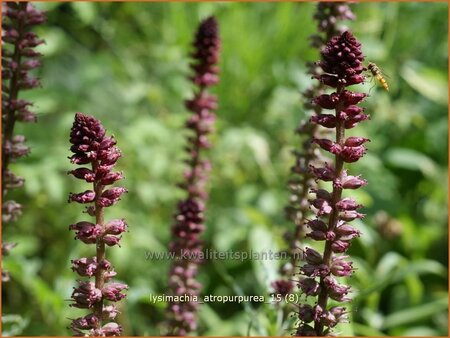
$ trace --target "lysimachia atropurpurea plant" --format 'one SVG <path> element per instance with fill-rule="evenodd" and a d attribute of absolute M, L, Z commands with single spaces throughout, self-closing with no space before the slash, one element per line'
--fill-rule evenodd
<path fill-rule="evenodd" d="M 24 179 L 14 174 L 10 169 L 10 164 L 20 158 L 29 154 L 30 148 L 25 144 L 26 140 L 25 135 L 18 135 L 14 133 L 15 122 L 35 122 L 37 118 L 36 114 L 30 109 L 33 103 L 20 97 L 22 91 L 32 89 L 40 86 L 40 81 L 29 72 L 41 66 L 40 58 L 41 54 L 34 49 L 45 42 L 32 31 L 34 26 L 41 24 L 47 20 L 44 12 L 36 9 L 30 4 L 26 2 L 2 2 L 2 223 L 6 224 L 16 221 L 22 213 L 22 205 L 15 201 L 6 199 L 9 190 L 23 187 Z M 2 255 L 6 256 L 16 243 L 2 242 Z M 10 274 L 2 269 L 2 282 L 10 281 Z"/>
<path fill-rule="evenodd" d="M 300 336 L 324 336 L 332 334 L 333 329 L 338 323 L 347 321 L 346 309 L 340 304 L 349 301 L 350 286 L 338 282 L 337 278 L 350 276 L 353 272 L 352 263 L 346 253 L 352 239 L 359 236 L 360 232 L 347 223 L 355 219 L 364 217 L 356 210 L 363 207 L 352 198 L 345 196 L 348 190 L 357 189 L 368 183 L 359 176 L 350 175 L 345 166 L 359 160 L 367 150 L 363 144 L 369 139 L 355 136 L 345 137 L 345 131 L 355 127 L 361 122 L 369 118 L 358 104 L 365 99 L 366 94 L 347 90 L 348 86 L 364 82 L 364 57 L 361 50 L 361 45 L 350 32 L 346 31 L 340 35 L 333 37 L 321 52 L 322 60 L 317 64 L 323 71 L 316 78 L 325 85 L 333 89 L 332 94 L 322 94 L 314 98 L 312 102 L 324 110 L 334 110 L 333 114 L 321 113 L 311 117 L 311 123 L 335 131 L 335 141 L 325 138 L 313 138 L 311 141 L 334 156 L 334 164 L 326 162 L 319 166 L 311 166 L 311 170 L 316 180 L 331 183 L 331 192 L 321 187 L 313 190 L 315 197 L 311 201 L 311 206 L 317 216 L 306 223 L 307 227 L 311 230 L 306 236 L 313 240 L 324 242 L 323 254 L 307 246 L 304 251 L 304 263 L 300 269 L 299 287 L 306 297 L 315 297 L 316 301 L 314 305 L 300 303 L 297 311 L 299 322 L 295 335 Z"/>
<path fill-rule="evenodd" d="M 117 161 L 121 156 L 121 152 L 116 146 L 116 140 L 112 137 L 106 136 L 104 128 L 98 119 L 77 112 L 70 134 L 71 150 L 74 154 L 69 159 L 74 164 L 83 166 L 68 173 L 90 184 L 92 188 L 81 193 L 70 193 L 68 202 L 75 202 L 88 205 L 85 212 L 96 219 L 92 222 L 88 221 L 81 221 L 70 225 L 69 229 L 75 231 L 76 238 L 84 243 L 96 247 L 95 256 L 91 257 L 72 260 L 72 270 L 85 279 L 77 280 L 78 286 L 74 288 L 72 295 L 72 307 L 88 309 L 91 313 L 73 320 L 70 326 L 75 336 L 119 336 L 123 329 L 115 321 L 118 311 L 115 305 L 109 303 L 119 301 L 125 297 L 124 290 L 129 289 L 126 284 L 110 281 L 116 274 L 111 264 L 106 258 L 106 247 L 119 245 L 121 234 L 127 230 L 127 224 L 124 219 L 105 220 L 105 209 L 113 205 L 120 200 L 120 196 L 127 190 L 122 187 L 106 188 L 124 177 L 122 173 L 112 171 Z"/>
<path fill-rule="evenodd" d="M 186 123 L 186 127 L 192 132 L 187 138 L 188 144 L 186 150 L 188 157 L 185 161 L 188 167 L 184 174 L 184 180 L 179 186 L 187 192 L 187 197 L 178 203 L 178 210 L 174 217 L 176 221 L 172 227 L 172 240 L 169 246 L 170 253 L 174 253 L 175 257 L 169 273 L 169 294 L 175 296 L 184 295 L 199 296 L 201 285 L 196 279 L 198 272 L 198 266 L 203 245 L 200 236 L 205 229 L 204 220 L 205 204 L 208 198 L 206 190 L 206 185 L 211 165 L 209 161 L 202 156 L 203 151 L 212 147 L 207 137 L 214 129 L 215 116 L 213 112 L 217 107 L 217 98 L 208 92 L 208 88 L 218 83 L 218 66 L 221 41 L 220 43 L 218 24 L 214 17 L 210 17 L 200 22 L 193 45 L 195 49 L 192 55 L 194 61 L 191 65 L 194 74 L 189 78 L 196 87 L 194 97 L 186 102 L 186 108 L 193 113 Z M 182 336 L 189 334 L 197 329 L 197 311 L 198 303 L 194 301 L 176 302 L 169 302 L 168 311 L 168 334 Z"/>
<path fill-rule="evenodd" d="M 299 259 L 301 255 L 302 240 L 307 230 L 305 226 L 308 217 L 311 213 L 309 201 L 310 190 L 318 187 L 310 170 L 310 166 L 326 159 L 317 148 L 312 145 L 311 138 L 320 137 L 323 132 L 318 125 L 309 123 L 310 114 L 307 114 L 307 118 L 301 121 L 295 131 L 302 141 L 299 148 L 294 150 L 295 163 L 291 168 L 291 177 L 288 182 L 288 186 L 290 193 L 289 203 L 285 209 L 286 218 L 295 225 L 294 230 L 287 231 L 284 236 L 287 243 L 290 256 L 290 261 L 283 265 L 280 270 L 282 277 L 272 283 L 274 293 L 284 296 L 292 292 L 294 287 L 293 277 L 298 271 Z M 310 36 L 310 45 L 320 52 L 325 45 L 332 37 L 345 31 L 346 27 L 339 25 L 339 21 L 354 20 L 355 16 L 346 2 L 318 2 L 313 18 L 317 21 L 317 33 Z M 320 114 L 322 110 L 320 106 L 311 104 L 311 99 L 324 93 L 324 84 L 315 81 L 310 87 L 301 94 L 305 97 L 304 108 L 316 115 Z M 308 74 L 314 77 L 320 74 L 320 69 L 315 63 L 307 62 Z"/>

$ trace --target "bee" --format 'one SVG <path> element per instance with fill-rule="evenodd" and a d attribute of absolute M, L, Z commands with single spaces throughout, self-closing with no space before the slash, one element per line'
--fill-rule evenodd
<path fill-rule="evenodd" d="M 389 87 L 387 82 L 378 66 L 375 63 L 369 62 L 368 67 L 368 69 L 376 79 L 386 91 L 389 91 Z"/>

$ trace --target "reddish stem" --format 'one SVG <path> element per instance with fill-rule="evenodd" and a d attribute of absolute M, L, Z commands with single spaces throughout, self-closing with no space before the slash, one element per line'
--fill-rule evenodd
<path fill-rule="evenodd" d="M 333 185 L 333 188 L 331 202 L 333 209 L 329 217 L 328 226 L 328 231 L 334 231 L 339 219 L 339 211 L 336 207 L 336 203 L 341 200 L 342 192 L 342 188 L 338 188 Z M 324 310 L 326 309 L 328 298 L 328 292 L 324 281 L 324 277 L 320 277 L 320 282 L 321 290 L 318 296 L 318 305 Z M 345 137 L 345 130 L 344 123 L 338 118 L 338 122 L 336 126 L 336 143 L 343 147 Z M 331 265 L 332 249 L 331 250 L 332 241 L 326 241 L 323 256 L 323 264 L 329 266 Z M 335 155 L 335 178 L 339 178 L 342 173 L 344 162 L 340 156 Z M 315 331 L 318 336 L 323 336 L 324 324 L 320 321 L 315 321 Z M 340 104 L 335 108 L 336 117 L 338 117 L 341 110 L 343 109 L 342 104 Z M 343 86 L 339 86 L 336 92 L 340 95 L 345 87 Z"/>
<path fill-rule="evenodd" d="M 95 288 L 102 290 L 105 282 L 104 277 L 104 270 L 101 263 L 105 260 L 105 244 L 102 237 L 98 237 L 96 245 L 96 252 L 97 268 L 95 276 Z M 97 200 L 101 195 L 105 186 L 101 184 L 100 185 L 100 181 L 94 181 L 94 190 L 96 195 L 94 203 L 95 207 L 95 213 L 96 223 L 102 227 L 102 230 L 104 230 L 104 208 L 97 205 Z M 103 315 L 103 296 L 102 299 L 94 305 L 94 315 L 98 318 L 98 322 L 95 328 L 99 329 L 102 327 Z M 93 169 L 93 172 L 95 172 L 99 164 L 96 160 L 92 165 Z"/>
<path fill-rule="evenodd" d="M 24 31 L 25 17 L 19 17 L 17 20 L 17 31 L 19 35 L 14 46 L 13 56 L 11 62 L 17 63 L 17 68 L 12 73 L 9 83 L 9 92 L 8 103 L 6 111 L 3 115 L 6 115 L 6 121 L 4 121 L 3 140 L 2 139 L 3 145 L 7 142 L 11 142 L 13 137 L 13 133 L 16 120 L 15 109 L 11 109 L 11 103 L 18 99 L 19 87 L 19 77 L 21 69 L 21 54 L 17 43 L 22 40 Z M 10 162 L 10 156 L 4 151 L 2 151 L 2 183 L 3 197 L 6 193 L 5 180 L 5 175 Z M 22 12 L 26 11 L 27 2 L 21 2 L 19 5 L 19 11 Z"/>

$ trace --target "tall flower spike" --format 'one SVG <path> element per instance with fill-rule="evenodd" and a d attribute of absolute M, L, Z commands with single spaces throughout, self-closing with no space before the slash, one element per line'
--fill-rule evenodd
<path fill-rule="evenodd" d="M 197 88 L 193 98 L 186 101 L 186 108 L 193 113 L 186 123 L 186 128 L 190 129 L 193 135 L 187 138 L 188 145 L 186 149 L 188 156 L 188 167 L 184 174 L 184 180 L 179 186 L 187 192 L 187 197 L 178 203 L 178 211 L 174 216 L 175 222 L 172 228 L 172 240 L 169 246 L 169 251 L 177 255 L 170 270 L 169 281 L 169 290 L 172 295 L 190 295 L 195 296 L 199 294 L 201 286 L 196 280 L 199 260 L 198 255 L 202 249 L 202 242 L 199 237 L 204 230 L 204 220 L 205 204 L 208 198 L 205 187 L 211 167 L 210 162 L 202 158 L 202 151 L 211 147 L 208 136 L 214 129 L 215 116 L 213 112 L 217 107 L 217 98 L 207 92 L 207 88 L 215 85 L 219 81 L 217 64 L 219 60 L 220 44 L 218 25 L 215 17 L 209 17 L 200 23 L 193 45 L 195 49 L 192 55 L 194 63 L 190 65 L 194 75 L 190 79 Z M 190 301 L 169 303 L 168 312 L 168 335 L 185 336 L 197 329 L 196 313 L 198 304 Z"/>
<path fill-rule="evenodd" d="M 324 242 L 324 251 L 320 253 L 310 248 L 304 250 L 304 262 L 300 270 L 301 276 L 297 285 L 307 297 L 318 297 L 315 307 L 302 307 L 303 311 L 298 311 L 299 324 L 296 331 L 297 336 L 311 335 L 316 336 L 330 335 L 337 323 L 347 321 L 345 308 L 339 305 L 331 307 L 328 303 L 329 298 L 340 304 L 349 300 L 350 287 L 338 282 L 338 278 L 350 276 L 353 272 L 352 262 L 344 254 L 348 249 L 352 239 L 359 236 L 359 231 L 347 223 L 354 219 L 364 217 L 357 210 L 362 207 L 354 199 L 343 196 L 344 190 L 356 189 L 368 183 L 359 176 L 350 176 L 344 167 L 345 163 L 356 162 L 366 151 L 364 144 L 368 139 L 360 137 L 345 137 L 345 130 L 352 128 L 368 117 L 358 105 L 365 98 L 367 94 L 348 91 L 347 86 L 364 82 L 363 69 L 364 56 L 361 51 L 361 45 L 348 30 L 330 40 L 321 53 L 322 59 L 318 64 L 324 72 L 316 78 L 323 84 L 334 89 L 334 93 L 318 95 L 312 103 L 325 110 L 334 110 L 334 114 L 318 113 L 310 122 L 329 129 L 335 129 L 336 137 L 334 141 L 324 138 L 313 138 L 311 142 L 334 156 L 334 166 L 325 163 L 320 166 L 311 165 L 311 171 L 317 181 L 332 181 L 332 192 L 317 188 L 312 191 L 314 197 L 310 202 L 311 208 L 317 216 L 306 223 L 311 231 L 306 235 L 313 240 Z M 325 119 L 332 118 L 336 121 L 332 128 Z"/>
<path fill-rule="evenodd" d="M 31 29 L 36 25 L 43 23 L 46 19 L 45 14 L 26 2 L 2 2 L 2 134 L 2 195 L 3 199 L 2 212 L 2 218 L 3 224 L 16 221 L 22 212 L 22 206 L 15 201 L 6 199 L 8 190 L 23 187 L 24 179 L 15 175 L 9 168 L 10 163 L 28 154 L 30 149 L 25 145 L 25 137 L 21 135 L 14 135 L 14 129 L 16 121 L 23 122 L 36 122 L 36 114 L 30 110 L 31 102 L 20 98 L 20 91 L 31 89 L 39 86 L 39 80 L 31 75 L 30 71 L 40 66 L 39 54 L 33 48 L 43 43 Z M 2 251 L 5 255 L 15 246 L 10 243 L 2 243 Z M 8 272 L 2 270 L 2 281 L 6 283 L 10 278 Z"/>
<path fill-rule="evenodd" d="M 105 208 L 109 207 L 119 201 L 121 195 L 127 190 L 121 187 L 106 188 L 123 177 L 121 173 L 112 171 L 121 154 L 113 137 L 106 136 L 105 130 L 100 121 L 91 116 L 77 113 L 70 134 L 71 150 L 74 154 L 69 158 L 72 163 L 83 166 L 67 173 L 92 185 L 92 189 L 79 193 L 69 195 L 69 202 L 87 204 L 86 210 L 89 215 L 95 218 L 95 222 L 83 221 L 70 225 L 69 230 L 75 231 L 75 238 L 86 244 L 95 244 L 96 252 L 95 257 L 72 260 L 72 270 L 85 279 L 77 282 L 78 286 L 74 288 L 72 295 L 73 303 L 69 306 L 90 310 L 89 314 L 73 320 L 70 327 L 75 336 L 119 336 L 123 330 L 114 320 L 118 312 L 114 305 L 107 305 L 106 302 L 116 302 L 125 297 L 124 291 L 128 289 L 127 285 L 109 280 L 116 275 L 110 262 L 106 260 L 106 246 L 119 245 L 122 233 L 127 230 L 127 223 L 122 219 L 116 219 L 106 222 L 104 218 Z M 95 281 L 88 281 L 93 277 Z"/>
<path fill-rule="evenodd" d="M 291 261 L 281 267 L 281 278 L 272 285 L 285 285 L 298 271 L 298 265 L 301 254 L 302 241 L 307 231 L 306 225 L 307 219 L 311 212 L 308 199 L 311 189 L 316 189 L 316 184 L 313 174 L 310 170 L 310 165 L 315 165 L 326 159 L 311 142 L 311 138 L 322 138 L 325 132 L 316 125 L 309 123 L 309 113 L 307 119 L 300 122 L 295 131 L 302 141 L 299 148 L 294 151 L 295 163 L 291 168 L 291 177 L 288 183 L 290 193 L 289 204 L 285 207 L 286 218 L 296 225 L 294 230 L 286 232 L 285 239 L 288 245 Z M 318 2 L 314 18 L 317 22 L 317 34 L 310 36 L 312 46 L 321 51 L 327 41 L 335 35 L 342 33 L 342 27 L 339 23 L 345 20 L 353 20 L 355 17 L 348 5 L 342 2 Z M 324 93 L 324 84 L 317 82 L 303 93 L 305 100 L 304 109 L 313 111 L 313 119 L 323 111 L 321 107 L 311 105 L 310 101 L 314 97 Z M 307 63 L 308 73 L 315 78 L 321 71 L 315 63 Z M 326 115 L 322 119 L 331 127 L 336 125 L 335 117 Z M 279 288 L 274 287 L 276 294 Z"/>

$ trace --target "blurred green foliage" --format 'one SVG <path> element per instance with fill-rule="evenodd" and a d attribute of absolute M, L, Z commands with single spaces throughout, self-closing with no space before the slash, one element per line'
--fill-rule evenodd
<path fill-rule="evenodd" d="M 93 254 L 93 248 L 74 241 L 68 224 L 85 219 L 82 206 L 66 203 L 69 191 L 83 191 L 87 185 L 66 175 L 73 167 L 68 160 L 68 136 L 75 111 L 96 115 L 116 138 L 124 155 L 117 166 L 124 171 L 129 192 L 117 206 L 108 210 L 108 218 L 126 217 L 131 231 L 125 234 L 121 247 L 107 252 L 121 279 L 130 285 L 127 301 L 121 302 L 121 319 L 127 335 L 160 335 L 165 305 L 151 303 L 148 295 L 165 293 L 169 261 L 146 261 L 145 251 L 166 251 L 173 212 L 182 192 L 175 187 L 183 171 L 183 124 L 188 115 L 182 102 L 193 93 L 187 77 L 191 41 L 199 19 L 214 13 L 221 26 L 223 48 L 220 85 L 216 89 L 220 104 L 214 150 L 209 153 L 214 165 L 210 184 L 211 194 L 207 216 L 206 248 L 240 251 L 284 248 L 282 233 L 293 226 L 283 218 L 283 208 L 288 198 L 286 184 L 293 159 L 290 151 L 301 143 L 292 131 L 305 116 L 300 93 L 312 83 L 305 70 L 305 62 L 318 60 L 318 52 L 308 46 L 308 36 L 315 32 L 314 3 L 62 3 L 43 2 L 35 5 L 48 11 L 48 23 L 37 30 L 45 40 L 41 88 L 27 93 L 39 113 L 39 123 L 17 126 L 17 132 L 26 134 L 32 149 L 31 155 L 13 166 L 14 171 L 26 178 L 26 186 L 13 196 L 25 205 L 24 215 L 16 225 L 4 228 L 4 238 L 20 244 L 3 263 L 12 273 L 12 282 L 3 287 L 3 334 L 38 335 L 67 335 L 69 320 L 84 313 L 67 306 L 76 275 L 70 271 L 70 259 Z M 347 24 L 362 43 L 367 60 L 376 62 L 389 77 L 390 94 L 370 82 L 358 88 L 371 94 L 365 105 L 373 119 L 354 130 L 357 135 L 371 138 L 368 154 L 349 171 L 364 176 L 370 184 L 353 195 L 366 205 L 366 218 L 358 224 L 363 233 L 350 250 L 358 270 L 348 282 L 353 284 L 355 300 L 350 304 L 351 322 L 340 326 L 341 333 L 348 335 L 447 335 L 448 238 L 447 219 L 448 102 L 447 3 L 361 3 L 352 5 L 358 20 Z M 269 305 L 209 303 L 201 306 L 199 335 L 290 335 L 290 331 L 277 320 L 277 309 Z M 202 267 L 200 277 L 206 295 L 268 295 L 280 262 L 236 261 L 207 261 Z"/>

